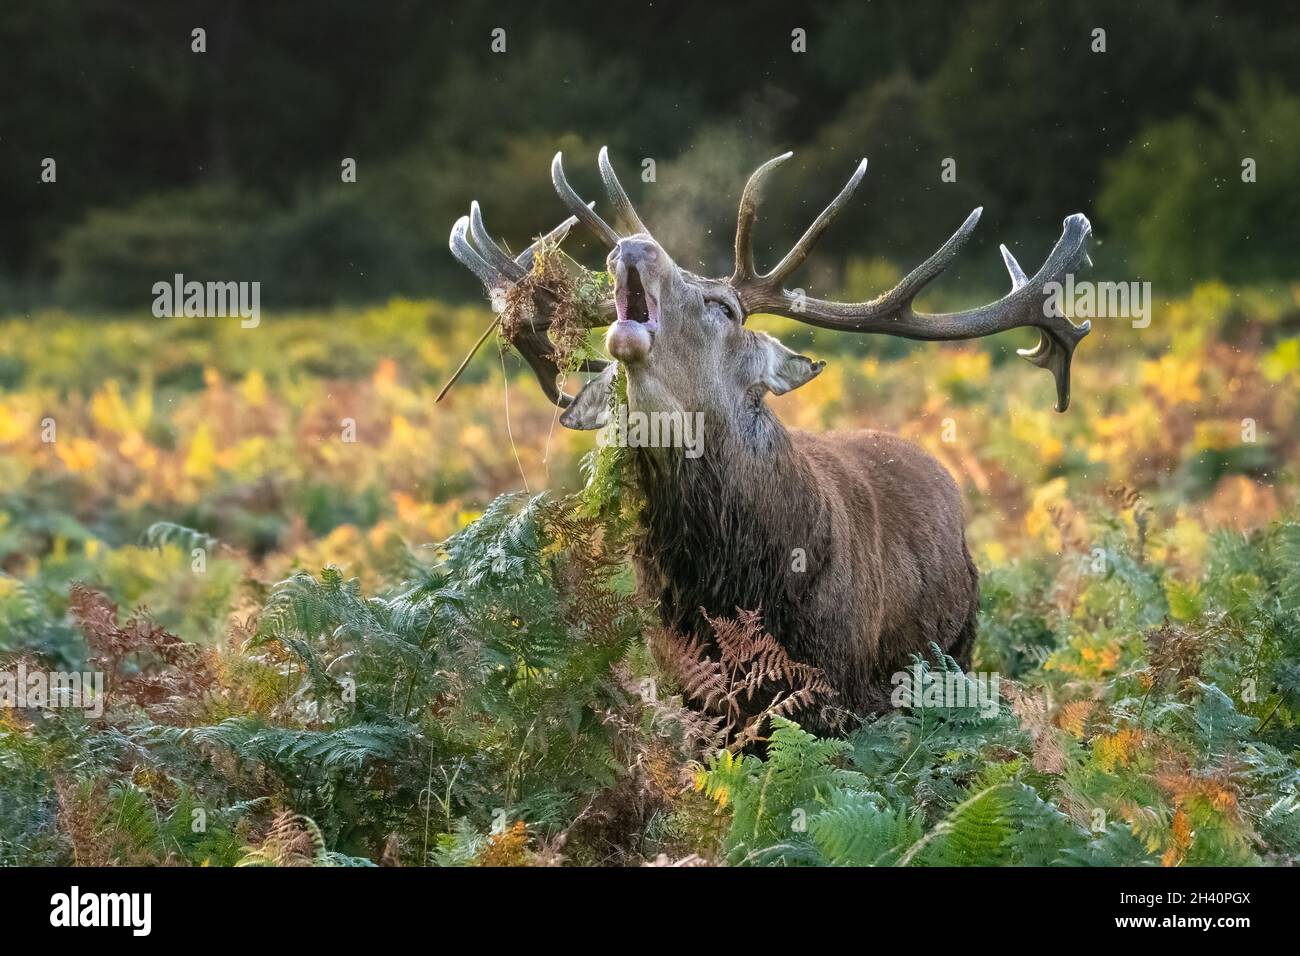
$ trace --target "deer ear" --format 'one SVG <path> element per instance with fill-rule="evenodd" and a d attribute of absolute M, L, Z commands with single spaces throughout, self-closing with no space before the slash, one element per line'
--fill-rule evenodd
<path fill-rule="evenodd" d="M 774 337 L 765 334 L 761 337 L 767 363 L 766 370 L 762 382 L 775 394 L 780 395 L 799 387 L 818 375 L 825 367 L 825 361 L 815 361 L 786 347 Z"/>
<path fill-rule="evenodd" d="M 609 420 L 609 407 L 613 381 L 618 367 L 616 362 L 611 362 L 605 370 L 585 384 L 573 401 L 562 413 L 559 420 L 566 427 L 577 430 L 593 430 L 603 427 Z"/>

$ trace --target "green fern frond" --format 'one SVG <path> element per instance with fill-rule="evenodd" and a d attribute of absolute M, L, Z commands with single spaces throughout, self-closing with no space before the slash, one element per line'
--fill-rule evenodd
<path fill-rule="evenodd" d="M 830 807 L 810 820 L 809 834 L 824 863 L 836 866 L 891 866 L 922 837 L 923 827 L 920 818 L 900 808 L 890 807 L 876 794 L 843 790 L 835 796 Z"/>
<path fill-rule="evenodd" d="M 146 547 L 155 548 L 162 548 L 170 544 L 179 547 L 182 551 L 189 552 L 198 547 L 209 553 L 214 552 L 220 545 L 220 540 L 211 535 L 186 526 L 170 522 L 160 521 L 149 526 L 144 533 L 143 540 Z"/>

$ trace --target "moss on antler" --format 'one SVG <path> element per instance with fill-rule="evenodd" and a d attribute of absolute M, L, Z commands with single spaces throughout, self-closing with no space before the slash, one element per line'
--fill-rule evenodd
<path fill-rule="evenodd" d="M 602 320 L 601 304 L 612 294 L 612 283 L 608 273 L 588 270 L 563 253 L 556 242 L 542 242 L 534 255 L 531 271 L 506 291 L 500 324 L 501 335 L 512 344 L 523 329 L 532 326 L 537 320 L 539 292 L 554 300 L 549 316 L 549 334 L 554 362 L 563 373 L 575 372 L 584 359 L 596 357 L 588 341 L 587 331 Z"/>

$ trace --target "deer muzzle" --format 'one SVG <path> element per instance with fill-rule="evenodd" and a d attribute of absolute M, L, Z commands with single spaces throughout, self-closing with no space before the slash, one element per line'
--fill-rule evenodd
<path fill-rule="evenodd" d="M 617 319 L 610 325 L 606 338 L 607 349 L 614 358 L 629 364 L 643 362 L 648 358 L 660 327 L 659 297 L 661 275 L 659 267 L 664 257 L 653 244 L 642 240 L 623 240 L 609 259 L 615 282 L 615 303 Z"/>

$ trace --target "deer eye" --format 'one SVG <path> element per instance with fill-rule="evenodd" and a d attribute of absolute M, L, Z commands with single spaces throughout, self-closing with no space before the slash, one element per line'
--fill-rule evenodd
<path fill-rule="evenodd" d="M 717 298 L 706 298 L 705 303 L 706 309 L 714 310 L 718 313 L 720 318 L 734 322 L 736 318 L 734 311 L 731 305 L 723 299 Z"/>

